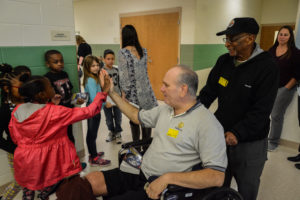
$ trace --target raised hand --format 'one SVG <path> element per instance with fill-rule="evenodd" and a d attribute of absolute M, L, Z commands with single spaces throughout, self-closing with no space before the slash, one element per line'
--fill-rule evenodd
<path fill-rule="evenodd" d="M 109 76 L 107 72 L 105 71 L 107 70 L 101 69 L 99 75 L 100 85 L 102 89 L 104 85 L 105 75 Z"/>
<path fill-rule="evenodd" d="M 104 78 L 104 83 L 102 89 L 103 92 L 109 92 L 111 88 L 112 83 L 111 79 L 109 75 L 105 75 Z"/>

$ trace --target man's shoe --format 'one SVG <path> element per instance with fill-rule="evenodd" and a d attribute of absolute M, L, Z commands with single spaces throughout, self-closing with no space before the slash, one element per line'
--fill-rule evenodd
<path fill-rule="evenodd" d="M 106 142 L 110 142 L 116 139 L 115 134 L 112 133 L 114 132 L 109 132 L 109 133 L 106 139 Z"/>
<path fill-rule="evenodd" d="M 115 137 L 116 138 L 116 142 L 117 144 L 121 144 L 122 142 L 121 132 L 118 132 Z"/>
<path fill-rule="evenodd" d="M 288 157 L 287 160 L 294 162 L 300 162 L 300 154 L 296 155 L 298 156 Z"/>
<path fill-rule="evenodd" d="M 300 164 L 298 163 L 299 164 L 295 164 L 295 167 L 298 169 L 300 169 Z"/>

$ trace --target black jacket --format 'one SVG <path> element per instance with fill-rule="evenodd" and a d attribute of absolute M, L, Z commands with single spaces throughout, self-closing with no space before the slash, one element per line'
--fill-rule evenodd
<path fill-rule="evenodd" d="M 269 117 L 276 97 L 279 80 L 279 69 L 272 57 L 268 52 L 263 52 L 236 67 L 234 64 L 234 58 L 229 55 L 228 53 L 220 56 L 216 64 L 210 72 L 206 85 L 201 91 L 199 97 L 201 102 L 208 108 L 215 99 L 218 98 L 218 108 L 215 115 L 222 125 L 223 125 L 225 132 L 230 131 L 234 133 L 239 142 L 248 142 L 262 139 L 267 137 L 269 130 L 269 125 L 270 121 Z"/>
<path fill-rule="evenodd" d="M 16 145 L 13 143 L 11 138 L 10 135 L 8 127 L 11 117 L 11 111 L 9 105 L 10 104 L 2 103 L 1 107 L 0 108 L 0 149 L 6 150 L 5 151 L 13 154 L 16 148 Z M 6 133 L 6 137 L 4 137 L 4 132 Z"/>

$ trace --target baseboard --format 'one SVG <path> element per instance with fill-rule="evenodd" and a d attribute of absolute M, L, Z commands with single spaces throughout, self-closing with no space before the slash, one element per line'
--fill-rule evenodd
<path fill-rule="evenodd" d="M 283 139 L 280 139 L 280 145 L 294 149 L 297 149 L 298 151 L 299 143 L 296 142 Z"/>

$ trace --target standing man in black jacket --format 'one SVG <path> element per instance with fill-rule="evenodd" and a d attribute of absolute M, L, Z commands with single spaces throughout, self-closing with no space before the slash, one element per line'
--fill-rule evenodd
<path fill-rule="evenodd" d="M 279 77 L 279 72 L 278 67 L 269 53 L 263 51 L 255 41 L 259 28 L 257 22 L 252 18 L 236 18 L 231 21 L 226 30 L 217 33 L 217 36 L 226 35 L 223 39 L 225 46 L 229 52 L 219 57 L 216 64 L 210 72 L 206 85 L 201 91 L 199 97 L 202 103 L 208 108 L 215 99 L 218 98 L 218 108 L 215 115 L 224 128 L 227 147 L 228 163 L 224 185 L 229 187 L 233 176 L 238 184 L 238 190 L 246 200 L 255 200 L 257 196 L 260 182 L 260 178 L 267 156 L 267 136 L 269 131 L 270 115 L 277 92 Z"/>

